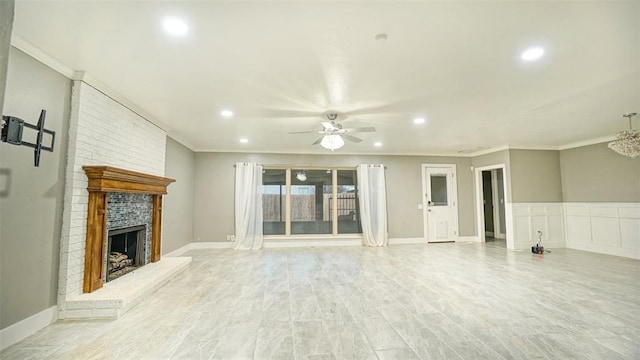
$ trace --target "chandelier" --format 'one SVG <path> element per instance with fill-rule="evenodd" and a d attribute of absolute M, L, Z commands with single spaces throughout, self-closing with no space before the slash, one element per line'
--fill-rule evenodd
<path fill-rule="evenodd" d="M 633 158 L 639 157 L 640 153 L 640 131 L 632 129 L 632 117 L 638 114 L 636 113 L 627 113 L 622 116 L 628 118 L 629 124 L 629 130 L 624 130 L 616 134 L 616 139 L 608 144 L 608 147 L 619 154 Z"/>
<path fill-rule="evenodd" d="M 330 134 L 324 136 L 320 144 L 323 147 L 327 149 L 332 151 L 340 148 L 344 145 L 344 141 L 342 137 L 340 135 L 334 134 Z"/>

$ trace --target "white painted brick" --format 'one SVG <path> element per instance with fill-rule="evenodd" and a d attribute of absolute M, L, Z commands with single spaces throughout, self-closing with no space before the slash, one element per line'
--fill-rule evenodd
<path fill-rule="evenodd" d="M 65 319 L 91 318 L 92 316 L 92 310 L 90 309 L 83 309 L 71 310 L 67 309 L 67 310 L 60 312 L 60 318 Z"/>
<path fill-rule="evenodd" d="M 96 301 L 95 306 L 96 309 L 103 309 L 107 308 L 114 309 L 123 307 L 123 301 L 121 300 L 105 300 L 101 301 Z"/>
<path fill-rule="evenodd" d="M 67 310 L 90 309 L 91 309 L 95 308 L 96 302 L 94 301 L 68 301 L 70 302 L 66 302 L 66 306 Z"/>
<path fill-rule="evenodd" d="M 95 318 L 115 318 L 119 317 L 119 313 L 117 309 L 113 309 L 108 308 L 104 309 L 93 309 L 92 312 L 92 317 Z"/>
<path fill-rule="evenodd" d="M 69 123 L 69 145 L 67 155 L 67 168 L 65 172 L 65 191 L 63 211 L 63 222 L 61 238 L 59 303 L 63 303 L 69 296 L 81 294 L 84 266 L 84 251 L 86 232 L 86 222 L 88 197 L 86 176 L 82 168 L 83 165 L 106 165 L 163 176 L 166 136 L 165 132 L 128 109 L 85 83 L 75 80 L 72 89 L 72 105 Z M 68 318 L 83 317 L 87 314 L 69 313 Z"/>

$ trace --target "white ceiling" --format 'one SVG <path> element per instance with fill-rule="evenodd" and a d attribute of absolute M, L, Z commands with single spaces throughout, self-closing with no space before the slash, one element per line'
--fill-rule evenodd
<path fill-rule="evenodd" d="M 318 130 L 324 114 L 331 110 L 345 114 L 344 127 L 375 126 L 378 132 L 359 134 L 363 143 L 348 143 L 336 153 L 367 154 L 455 154 L 462 150 L 501 147 L 555 148 L 609 136 L 628 126 L 621 114 L 640 110 L 640 2 L 578 2 L 364 1 L 350 2 L 322 1 L 273 2 L 203 1 L 17 1 L 13 35 L 77 71 L 85 71 L 138 106 L 171 134 L 194 150 L 306 153 L 327 153 L 319 145 L 312 146 L 317 134 L 289 135 L 290 131 Z M 165 16 L 182 17 L 189 25 L 189 35 L 179 38 L 167 35 L 161 25 Z M 540 61 L 526 63 L 519 58 L 523 50 L 531 46 L 543 46 L 547 52 Z M 374 40 L 377 34 L 386 33 L 389 39 L 381 45 Z M 411 120 L 418 115 L 428 119 L 424 125 L 415 125 Z M 222 109 L 234 110 L 232 119 L 219 116 Z M 250 139 L 246 145 L 239 142 L 241 136 Z M 379 149 L 372 145 L 376 140 L 384 143 Z M 640 128 L 640 118 L 633 125 Z"/>

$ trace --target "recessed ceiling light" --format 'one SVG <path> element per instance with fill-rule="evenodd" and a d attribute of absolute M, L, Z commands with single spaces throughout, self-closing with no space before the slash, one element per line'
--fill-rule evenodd
<path fill-rule="evenodd" d="M 416 118 L 412 121 L 416 124 L 421 124 L 425 123 L 425 119 L 420 117 Z"/>
<path fill-rule="evenodd" d="M 539 47 L 533 47 L 526 50 L 522 53 L 521 58 L 526 61 L 531 61 L 536 60 L 542 57 L 543 56 L 545 52 L 543 48 Z"/>
<path fill-rule="evenodd" d="M 382 33 L 375 35 L 375 39 L 378 44 L 383 44 L 385 43 L 387 39 L 387 35 L 383 33 Z"/>
<path fill-rule="evenodd" d="M 233 116 L 233 112 L 229 110 L 224 110 L 220 112 L 221 116 L 225 117 L 229 117 Z"/>
<path fill-rule="evenodd" d="M 185 36 L 188 32 L 188 26 L 183 20 L 176 18 L 171 17 L 164 20 L 163 24 L 165 31 L 172 35 L 177 36 Z"/>
<path fill-rule="evenodd" d="M 381 147 L 383 145 L 382 142 L 375 142 L 374 145 L 376 147 Z"/>
<path fill-rule="evenodd" d="M 246 138 L 241 138 L 240 141 L 242 143 L 248 143 L 249 140 Z"/>

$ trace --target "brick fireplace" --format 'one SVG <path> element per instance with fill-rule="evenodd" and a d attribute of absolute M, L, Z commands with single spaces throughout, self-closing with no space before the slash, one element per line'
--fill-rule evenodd
<path fill-rule="evenodd" d="M 114 318 L 118 317 L 147 297 L 152 296 L 154 291 L 188 267 L 190 259 L 185 257 L 163 257 L 161 261 L 153 261 L 160 258 L 160 227 L 153 225 L 161 223 L 161 211 L 153 211 L 154 207 L 161 210 L 162 198 L 167 189 L 165 184 L 161 189 L 153 185 L 129 184 L 123 189 L 112 189 L 114 179 L 107 178 L 90 180 L 84 167 L 91 165 L 97 169 L 110 167 L 131 170 L 140 174 L 142 178 L 153 177 L 163 179 L 165 172 L 166 131 L 147 118 L 144 113 L 131 108 L 124 98 L 107 96 L 102 92 L 85 80 L 86 74 L 79 72 L 74 75 L 69 122 L 67 163 L 65 169 L 65 189 L 60 240 L 60 255 L 57 294 L 58 318 L 63 319 Z M 110 200 L 123 194 L 148 199 L 151 210 L 145 241 L 145 265 L 110 282 L 105 281 L 106 271 L 108 230 L 112 229 L 110 221 L 100 217 L 116 206 Z M 147 222 L 138 220 L 133 224 L 116 224 L 116 228 L 141 225 Z M 131 180 L 126 173 L 117 171 L 126 185 Z M 140 194 L 141 187 L 150 186 L 152 191 Z M 101 222 L 109 222 L 108 226 L 94 226 Z M 125 211 L 133 208 L 130 204 L 123 207 Z M 87 267 L 90 271 L 89 276 L 85 276 Z M 86 292 L 86 283 L 92 292 Z"/>
<path fill-rule="evenodd" d="M 107 166 L 82 166 L 87 178 L 88 202 L 86 209 L 86 238 L 83 280 L 83 293 L 66 297 L 65 302 L 59 302 L 59 318 L 64 319 L 103 319 L 119 317 L 182 271 L 190 264 L 191 258 L 185 257 L 168 257 L 160 261 L 161 243 L 162 196 L 167 193 L 167 186 L 175 180 L 158 176 Z"/>

